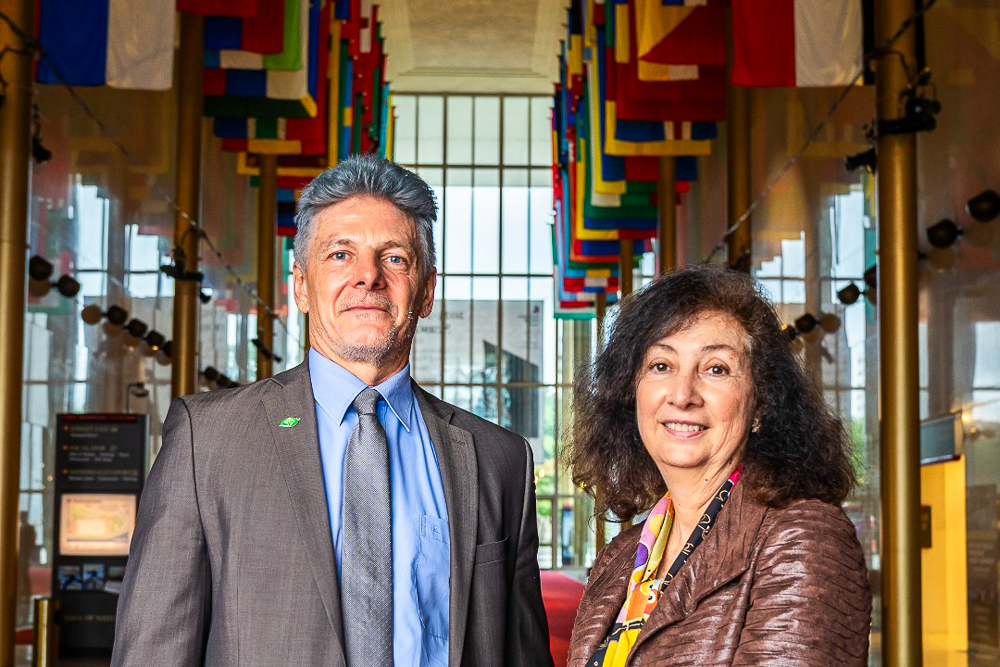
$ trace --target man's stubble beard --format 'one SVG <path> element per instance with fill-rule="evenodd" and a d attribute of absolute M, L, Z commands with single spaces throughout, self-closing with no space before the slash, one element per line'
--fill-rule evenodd
<path fill-rule="evenodd" d="M 393 325 L 382 339 L 372 344 L 362 345 L 354 345 L 343 341 L 333 342 L 334 352 L 340 357 L 351 362 L 368 364 L 378 368 L 385 366 L 399 352 L 404 348 L 408 347 L 415 333 L 417 318 L 412 310 L 408 310 L 405 321 L 399 326 Z"/>

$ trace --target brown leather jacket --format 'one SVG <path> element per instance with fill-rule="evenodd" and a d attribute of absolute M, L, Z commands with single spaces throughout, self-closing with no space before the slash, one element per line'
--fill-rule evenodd
<path fill-rule="evenodd" d="M 866 666 L 871 614 L 871 596 L 865 563 L 855 529 L 840 508 L 817 500 L 799 500 L 782 509 L 767 508 L 745 493 L 745 485 L 738 484 L 705 541 L 698 547 L 662 595 L 637 638 L 626 664 L 635 666 L 776 665 L 783 667 Z M 627 529 L 603 549 L 596 560 L 577 614 L 566 667 L 583 667 L 605 637 L 623 603 L 642 524 Z"/>

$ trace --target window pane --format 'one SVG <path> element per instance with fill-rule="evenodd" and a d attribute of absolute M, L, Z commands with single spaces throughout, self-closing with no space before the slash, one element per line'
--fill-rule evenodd
<path fill-rule="evenodd" d="M 448 97 L 447 102 L 447 159 L 449 163 L 459 165 L 472 163 L 472 97 Z"/>
<path fill-rule="evenodd" d="M 474 103 L 474 163 L 482 165 L 494 165 L 499 164 L 499 131 L 500 103 L 498 97 L 476 97 Z"/>
<path fill-rule="evenodd" d="M 470 230 L 472 241 L 472 256 L 475 260 L 472 264 L 473 273 L 495 273 L 499 272 L 500 214 L 500 175 L 498 169 L 475 169 L 474 174 L 474 186 L 472 207 L 473 215 L 473 223 Z"/>
<path fill-rule="evenodd" d="M 503 127 L 504 131 L 503 149 L 504 163 L 508 165 L 526 165 L 529 161 L 529 144 L 528 140 L 529 126 L 528 97 L 505 97 L 504 102 Z"/>
<path fill-rule="evenodd" d="M 499 407 L 497 403 L 498 392 L 496 386 L 474 386 L 470 386 L 471 396 L 471 411 L 478 416 L 499 425 L 500 424 L 498 414 Z"/>
<path fill-rule="evenodd" d="M 497 384 L 498 350 L 500 344 L 498 318 L 499 279 L 491 277 L 477 277 L 472 279 L 471 326 L 471 335 L 470 339 L 472 382 L 491 384 Z"/>
<path fill-rule="evenodd" d="M 551 171 L 547 169 L 534 169 L 530 171 L 531 181 L 531 187 L 529 193 L 530 237 L 529 253 L 530 259 L 530 269 L 532 273 L 552 274 L 553 270 L 552 241 L 552 225 L 554 220 L 553 209 L 553 194 L 551 180 Z"/>
<path fill-rule="evenodd" d="M 450 383 L 461 382 L 466 383 L 471 381 L 471 312 L 470 302 L 472 294 L 472 281 L 468 278 L 446 277 L 442 279 L 444 299 L 441 305 L 441 316 L 445 322 L 444 373 L 444 381 Z"/>
<path fill-rule="evenodd" d="M 419 163 L 426 164 L 443 164 L 443 98 L 439 96 L 419 96 L 418 101 L 418 110 L 417 119 L 418 123 L 417 156 Z"/>
<path fill-rule="evenodd" d="M 471 388 L 466 386 L 445 386 L 443 389 L 443 400 L 460 408 L 471 411 L 472 406 L 471 395 Z"/>
<path fill-rule="evenodd" d="M 402 164 L 414 164 L 416 160 L 416 97 L 408 95 L 393 95 L 393 103 L 396 120 L 393 132 L 393 140 L 394 160 Z"/>
<path fill-rule="evenodd" d="M 472 171 L 468 169 L 449 169 L 446 176 L 447 182 L 445 193 L 443 246 L 445 250 L 444 265 L 446 273 L 472 273 L 471 241 L 473 204 Z"/>
<path fill-rule="evenodd" d="M 529 206 L 528 169 L 504 169 L 503 205 L 503 272 L 508 273 L 527 273 L 529 268 L 529 260 L 533 249 L 529 232 Z M 551 241 L 549 245 L 548 254 L 551 254 Z"/>
<path fill-rule="evenodd" d="M 441 325 L 442 301 L 440 297 L 435 300 L 433 310 L 429 316 L 418 321 L 417 328 L 412 345 L 410 358 L 411 368 L 411 376 L 419 383 L 440 382 L 441 374 Z"/>
<path fill-rule="evenodd" d="M 552 153 L 551 106 L 551 100 L 546 97 L 532 97 L 531 101 L 530 114 L 530 163 L 535 166 L 550 166 L 553 159 Z"/>
<path fill-rule="evenodd" d="M 544 569 L 553 568 L 553 548 L 552 539 L 553 523 L 552 510 L 553 502 L 551 498 L 539 498 L 536 504 L 536 511 L 538 535 L 539 539 L 538 554 L 538 563 L 540 568 Z M 540 487 L 541 480 L 537 483 Z"/>
<path fill-rule="evenodd" d="M 443 175 L 443 169 L 435 167 L 424 167 L 416 170 L 418 174 L 433 189 L 438 205 L 438 215 L 433 227 L 434 246 L 436 250 L 436 268 L 439 274 L 442 270 L 442 261 L 443 245 L 442 238 L 444 219 L 445 193 Z"/>
<path fill-rule="evenodd" d="M 529 299 L 532 306 L 532 318 L 538 318 L 541 323 L 541 333 L 540 337 L 541 349 L 540 357 L 533 351 L 532 357 L 542 370 L 542 381 L 546 383 L 555 383 L 557 379 L 555 374 L 556 370 L 554 361 L 557 353 L 557 333 L 556 320 L 553 316 L 554 310 L 554 292 L 553 277 L 534 277 L 529 279 Z"/>

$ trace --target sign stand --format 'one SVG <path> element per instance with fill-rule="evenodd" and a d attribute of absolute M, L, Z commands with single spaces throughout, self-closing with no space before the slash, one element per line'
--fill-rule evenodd
<path fill-rule="evenodd" d="M 60 619 L 59 658 L 94 658 L 110 656 L 113 647 L 116 609 L 146 470 L 146 451 L 148 440 L 148 419 L 146 414 L 58 414 L 57 419 L 57 442 L 54 502 L 55 551 L 52 588 Z"/>

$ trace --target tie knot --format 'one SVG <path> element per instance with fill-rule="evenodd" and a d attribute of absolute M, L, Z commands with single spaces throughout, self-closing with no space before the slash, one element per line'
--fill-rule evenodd
<path fill-rule="evenodd" d="M 360 392 L 353 402 L 353 406 L 359 414 L 369 415 L 376 414 L 376 407 L 377 403 L 382 397 L 380 393 L 372 387 L 368 387 Z"/>

